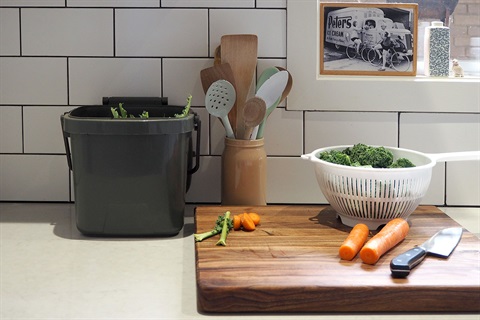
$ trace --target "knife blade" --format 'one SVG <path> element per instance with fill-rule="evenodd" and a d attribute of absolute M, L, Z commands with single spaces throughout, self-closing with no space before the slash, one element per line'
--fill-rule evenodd
<path fill-rule="evenodd" d="M 462 236 L 463 230 L 462 228 L 457 227 L 455 228 L 447 228 L 438 232 L 428 240 L 422 244 L 407 251 L 392 259 L 390 263 L 390 267 L 393 278 L 402 278 L 408 276 L 411 270 L 423 261 L 427 254 L 436 256 L 446 258 L 451 254 L 459 242 Z"/>

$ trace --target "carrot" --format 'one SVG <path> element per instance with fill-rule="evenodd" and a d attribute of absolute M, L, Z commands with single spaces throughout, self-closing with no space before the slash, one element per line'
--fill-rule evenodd
<path fill-rule="evenodd" d="M 383 254 L 392 248 L 404 239 L 408 233 L 409 227 L 407 221 L 401 218 L 395 218 L 387 223 L 381 230 L 364 245 L 360 252 L 360 256 L 363 262 L 369 264 L 375 264 L 380 258 Z"/>
<path fill-rule="evenodd" d="M 339 249 L 339 254 L 341 259 L 346 260 L 351 260 L 355 257 L 367 240 L 369 233 L 368 227 L 364 224 L 356 224 L 342 244 Z"/>
<path fill-rule="evenodd" d="M 240 230 L 241 226 L 241 219 L 240 215 L 235 215 L 233 218 L 233 226 L 234 230 Z"/>
<path fill-rule="evenodd" d="M 242 223 L 243 228 L 247 231 L 251 231 L 255 230 L 255 225 L 252 219 L 249 214 L 243 214 Z"/>
<path fill-rule="evenodd" d="M 253 213 L 248 213 L 248 214 L 254 223 L 256 227 L 260 222 L 260 216 L 256 213 L 255 213 L 251 212 Z"/>

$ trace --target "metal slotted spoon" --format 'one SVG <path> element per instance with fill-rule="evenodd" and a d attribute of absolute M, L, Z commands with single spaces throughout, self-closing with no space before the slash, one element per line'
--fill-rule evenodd
<path fill-rule="evenodd" d="M 218 80 L 211 84 L 206 93 L 205 101 L 205 105 L 208 112 L 212 115 L 217 117 L 221 119 L 224 126 L 226 130 L 227 137 L 234 139 L 234 134 L 228 116 L 229 113 L 235 103 L 236 99 L 236 94 L 235 90 L 233 86 L 229 81 L 223 80 Z"/>

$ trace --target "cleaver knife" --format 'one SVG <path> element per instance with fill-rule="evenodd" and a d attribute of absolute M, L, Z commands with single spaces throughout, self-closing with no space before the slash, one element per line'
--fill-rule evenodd
<path fill-rule="evenodd" d="M 428 240 L 422 244 L 411 249 L 392 259 L 390 263 L 390 267 L 393 278 L 402 278 L 408 276 L 411 270 L 419 264 L 425 257 L 428 254 L 444 258 L 447 258 L 455 248 L 459 242 L 462 236 L 463 229 L 459 227 L 454 228 L 447 228 L 438 232 Z"/>

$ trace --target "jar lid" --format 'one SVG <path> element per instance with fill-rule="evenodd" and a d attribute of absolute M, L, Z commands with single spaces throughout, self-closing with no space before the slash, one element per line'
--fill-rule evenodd
<path fill-rule="evenodd" d="M 432 21 L 431 24 L 431 26 L 440 27 L 442 27 L 443 26 L 443 22 L 441 21 Z"/>

